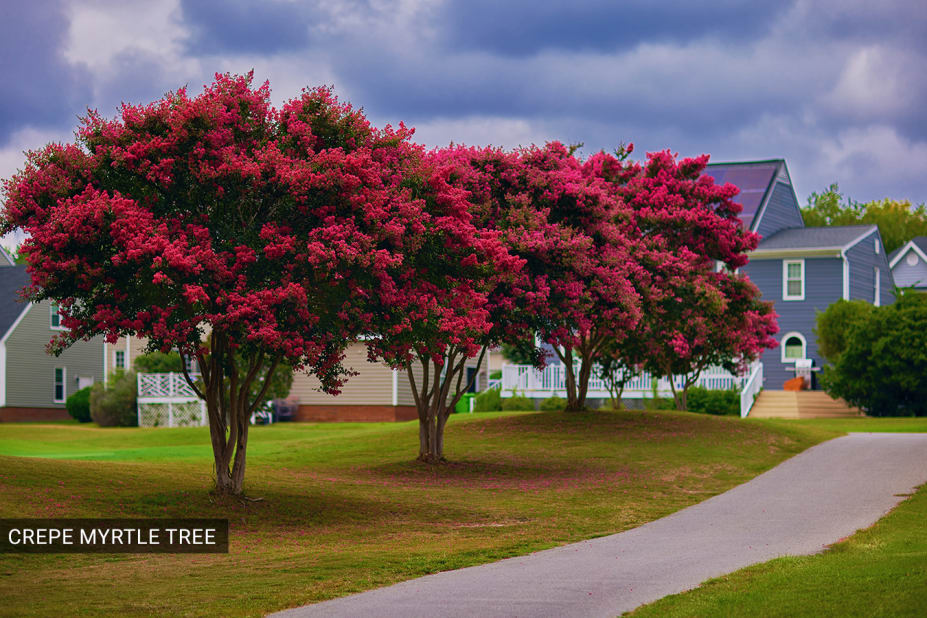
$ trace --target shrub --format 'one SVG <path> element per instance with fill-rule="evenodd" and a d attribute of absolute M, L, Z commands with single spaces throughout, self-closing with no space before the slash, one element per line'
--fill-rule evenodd
<path fill-rule="evenodd" d="M 652 397 L 644 399 L 644 408 L 648 410 L 673 410 L 677 408 L 673 398 Z"/>
<path fill-rule="evenodd" d="M 499 388 L 493 388 L 484 391 L 476 395 L 474 403 L 474 411 L 479 412 L 497 411 L 501 410 L 501 392 Z"/>
<path fill-rule="evenodd" d="M 490 373 L 489 378 L 492 379 L 501 379 L 502 377 L 502 371 L 500 370 L 495 370 Z"/>
<path fill-rule="evenodd" d="M 851 329 L 861 323 L 866 323 L 875 308 L 867 302 L 859 299 L 850 301 L 841 299 L 829 305 L 825 311 L 817 312 L 815 325 L 813 331 L 817 339 L 818 351 L 824 358 L 831 362 L 836 362 L 846 347 Z"/>
<path fill-rule="evenodd" d="M 135 371 L 143 373 L 157 373 L 182 372 L 182 359 L 178 352 L 174 351 L 166 353 L 158 351 L 147 353 L 136 358 L 133 364 Z"/>
<path fill-rule="evenodd" d="M 927 416 L 927 295 L 904 291 L 892 305 L 873 308 L 868 317 L 852 328 L 848 334 L 845 348 L 832 366 L 825 367 L 821 374 L 821 382 L 828 394 L 839 397 L 875 416 Z"/>
<path fill-rule="evenodd" d="M 123 426 L 137 426 L 137 385 L 135 373 L 118 371 L 105 387 L 100 383 L 93 385 L 90 396 L 90 411 L 93 421 L 102 427 Z"/>
<path fill-rule="evenodd" d="M 511 397 L 502 399 L 501 406 L 503 411 L 515 411 L 534 410 L 534 402 L 532 399 L 519 395 L 516 393 Z"/>
<path fill-rule="evenodd" d="M 539 408 L 543 411 L 564 411 L 566 404 L 566 400 L 555 395 L 540 402 Z"/>
<path fill-rule="evenodd" d="M 81 422 L 91 422 L 90 401 L 90 396 L 92 387 L 84 387 L 66 398 L 66 409 L 71 417 Z"/>
<path fill-rule="evenodd" d="M 687 407 L 690 412 L 720 415 L 740 415 L 740 395 L 738 391 L 732 390 L 711 390 L 701 387 L 693 387 L 688 390 L 687 397 Z"/>

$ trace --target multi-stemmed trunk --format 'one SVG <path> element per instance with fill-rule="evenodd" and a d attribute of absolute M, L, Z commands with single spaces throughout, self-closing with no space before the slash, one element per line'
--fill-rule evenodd
<path fill-rule="evenodd" d="M 600 336 L 591 331 L 580 337 L 577 346 L 562 346 L 562 350 L 554 347 L 558 357 L 564 366 L 565 376 L 565 386 L 567 397 L 567 403 L 565 411 L 581 411 L 586 409 L 586 399 L 593 366 L 606 340 L 605 336 Z M 578 375 L 574 366 L 574 359 L 578 356 L 580 363 Z"/>
<path fill-rule="evenodd" d="M 277 357 L 268 360 L 263 350 L 251 358 L 244 372 L 240 374 L 228 336 L 220 331 L 213 331 L 210 336 L 209 353 L 198 352 L 196 358 L 200 373 L 201 383 L 195 382 L 188 373 L 185 360 L 182 364 L 185 378 L 196 394 L 205 401 L 215 466 L 217 493 L 224 495 L 241 495 L 243 491 L 250 417 L 261 403 L 271 382 L 271 378 L 281 359 Z M 263 369 L 265 371 L 262 389 L 252 401 L 249 390 Z"/>
<path fill-rule="evenodd" d="M 444 462 L 444 431 L 451 413 L 465 392 L 470 389 L 476 377 L 476 372 L 468 381 L 464 380 L 467 357 L 462 351 L 452 348 L 445 359 L 443 364 L 428 356 L 419 355 L 418 360 L 421 367 L 421 385 L 417 384 L 415 373 L 410 362 L 406 368 L 418 414 L 420 446 L 418 460 L 432 464 Z M 484 347 L 479 356 L 477 367 L 481 366 L 485 353 Z"/>

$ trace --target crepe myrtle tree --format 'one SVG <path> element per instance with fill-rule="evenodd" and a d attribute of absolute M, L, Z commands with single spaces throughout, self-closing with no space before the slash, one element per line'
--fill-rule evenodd
<path fill-rule="evenodd" d="M 675 396 L 677 406 L 685 407 L 687 391 L 703 369 L 714 363 L 732 367 L 754 358 L 764 349 L 776 345 L 771 335 L 778 331 L 770 304 L 759 302 L 759 291 L 745 278 L 731 273 L 747 262 L 747 252 L 757 247 L 758 235 L 743 229 L 738 216 L 743 207 L 733 200 L 739 190 L 732 184 L 718 185 L 704 173 L 708 155 L 679 160 L 669 151 L 649 153 L 644 164 L 628 161 L 633 145 L 618 150 L 615 155 L 600 153 L 585 161 L 584 173 L 609 183 L 632 213 L 623 230 L 632 240 L 634 260 L 642 267 L 637 280 L 644 316 L 631 341 L 609 347 L 613 357 L 627 351 L 626 365 L 645 359 L 644 367 L 662 376 L 685 375 L 682 391 Z"/>
<path fill-rule="evenodd" d="M 60 305 L 66 330 L 50 343 L 50 351 L 58 353 L 76 341 L 103 334 L 109 342 L 129 334 L 149 338 L 149 350 L 175 350 L 195 359 L 202 376 L 201 386 L 188 379 L 207 406 L 218 493 L 242 494 L 250 413 L 259 405 L 280 363 L 316 374 L 325 390 L 336 394 L 346 373 L 340 363 L 345 346 L 374 324 L 380 299 L 389 303 L 396 291 L 391 277 L 420 218 L 417 204 L 404 198 L 399 167 L 411 131 L 373 128 L 359 111 L 339 102 L 327 88 L 308 89 L 276 110 L 270 104 L 268 83 L 255 89 L 249 76 L 219 75 L 195 98 L 182 89 L 147 105 L 124 105 L 114 120 L 90 111 L 81 121 L 75 144 L 53 144 L 29 155 L 25 168 L 5 184 L 6 202 L 1 231 L 24 230 L 28 235 L 23 247 L 33 282 L 25 293 L 32 302 L 51 298 Z M 253 397 L 251 386 L 263 381 L 262 390 Z"/>
<path fill-rule="evenodd" d="M 637 267 L 631 258 L 627 239 L 619 225 L 628 216 L 611 186 L 597 178 L 587 178 L 571 150 L 558 141 L 540 147 L 529 147 L 510 153 L 491 148 L 473 152 L 471 159 L 472 174 L 465 184 L 473 194 L 478 225 L 500 230 L 509 251 L 524 260 L 528 279 L 519 305 L 531 308 L 534 331 L 553 346 L 560 361 L 564 363 L 568 410 L 580 410 L 584 408 L 594 360 L 606 343 L 629 332 L 640 317 L 639 298 L 631 280 Z M 531 331 L 522 331 L 509 342 L 523 341 Z M 535 353 L 536 364 L 543 366 L 544 360 L 539 350 Z"/>
<path fill-rule="evenodd" d="M 476 356 L 477 368 L 482 364 L 486 349 L 530 328 L 532 312 L 519 303 L 527 297 L 523 260 L 509 253 L 498 230 L 474 225 L 470 192 L 464 186 L 470 162 L 461 149 L 449 148 L 411 156 L 403 173 L 403 183 L 420 210 L 414 243 L 407 247 L 392 303 L 382 308 L 379 329 L 366 338 L 370 359 L 382 359 L 407 373 L 419 418 L 419 460 L 432 464 L 444 461 L 444 430 L 453 408 L 477 377 L 465 375 L 468 362 Z"/>

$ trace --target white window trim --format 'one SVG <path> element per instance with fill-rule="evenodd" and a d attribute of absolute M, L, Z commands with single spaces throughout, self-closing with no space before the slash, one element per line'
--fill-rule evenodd
<path fill-rule="evenodd" d="M 880 297 L 881 293 L 880 286 L 880 270 L 877 266 L 874 269 L 874 300 L 873 305 L 877 307 L 880 306 Z"/>
<path fill-rule="evenodd" d="M 65 403 L 67 398 L 67 367 L 55 367 L 53 370 L 53 403 Z M 57 383 L 54 379 L 55 377 L 55 373 L 58 369 L 62 369 L 62 388 L 63 398 L 59 399 L 55 398 L 56 393 L 57 389 Z"/>
<path fill-rule="evenodd" d="M 783 260 L 782 283 L 782 299 L 786 301 L 799 301 L 805 299 L 805 259 L 796 259 L 794 260 Z M 801 291 L 799 295 L 788 295 L 788 267 L 793 264 L 799 264 L 801 271 Z"/>
<path fill-rule="evenodd" d="M 792 331 L 783 335 L 780 341 L 781 355 L 781 362 L 786 363 L 795 363 L 797 359 L 790 359 L 785 357 L 785 342 L 792 337 L 798 338 L 802 344 L 802 359 L 807 359 L 807 342 L 804 336 L 800 332 Z"/>
<path fill-rule="evenodd" d="M 61 324 L 61 317 L 60 312 L 56 310 L 58 306 L 55 302 L 50 305 L 49 328 L 53 330 L 68 330 L 63 326 Z M 55 326 L 53 323 L 53 319 L 56 313 L 58 314 L 59 318 L 59 325 Z"/>

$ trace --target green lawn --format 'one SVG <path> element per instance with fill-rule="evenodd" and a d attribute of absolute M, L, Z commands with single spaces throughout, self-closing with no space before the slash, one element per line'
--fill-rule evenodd
<path fill-rule="evenodd" d="M 927 486 L 923 486 L 912 496 L 872 527 L 856 534 L 820 555 L 782 558 L 749 567 L 726 576 L 706 582 L 696 590 L 668 597 L 632 612 L 635 617 L 660 616 L 923 616 L 927 613 Z"/>
<path fill-rule="evenodd" d="M 103 429 L 77 424 L 0 424 L 0 517 L 230 517 L 231 549 L 228 555 L 0 555 L 0 612 L 8 615 L 93 614 L 253 615 L 367 589 L 437 571 L 481 563 L 634 527 L 731 488 L 819 441 L 838 435 L 841 430 L 810 425 L 763 423 L 670 412 L 598 412 L 580 414 L 483 414 L 454 416 L 446 431 L 449 464 L 435 468 L 416 464 L 417 430 L 416 424 L 286 424 L 252 428 L 246 484 L 249 495 L 264 498 L 256 503 L 215 504 L 209 494 L 211 456 L 206 429 Z"/>

